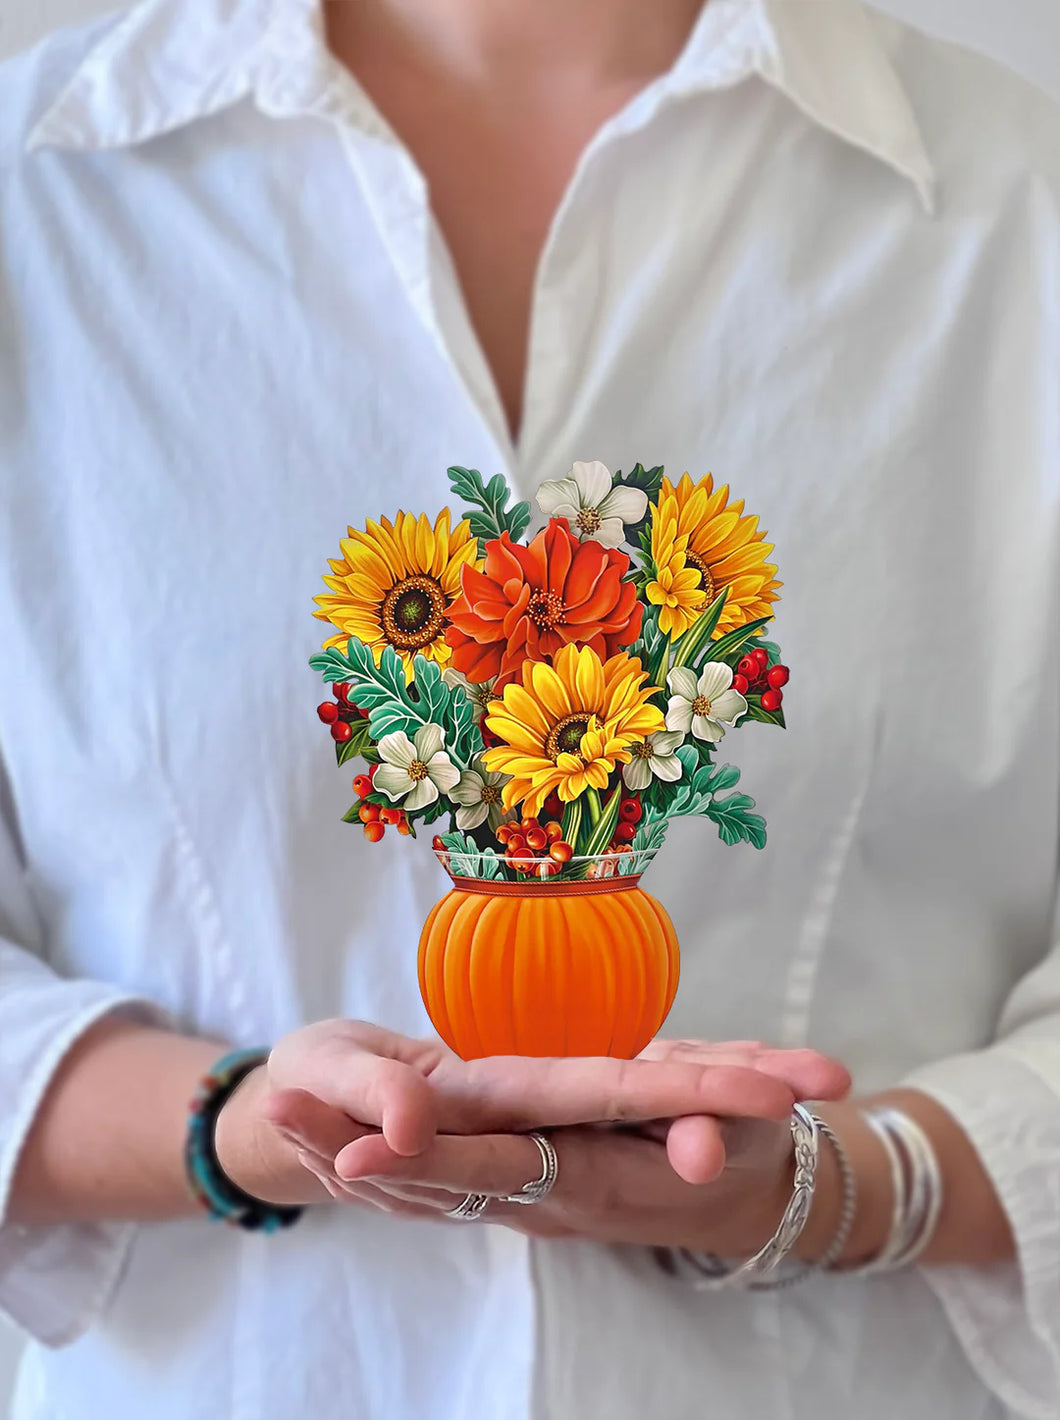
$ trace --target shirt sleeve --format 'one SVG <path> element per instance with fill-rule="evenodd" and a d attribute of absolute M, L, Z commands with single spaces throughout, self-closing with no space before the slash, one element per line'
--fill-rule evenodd
<path fill-rule="evenodd" d="M 87 980 L 65 980 L 49 969 L 42 958 L 44 938 L 29 891 L 0 764 L 0 1313 L 49 1347 L 68 1344 L 88 1328 L 106 1304 L 118 1276 L 134 1227 L 108 1223 L 20 1226 L 10 1219 L 11 1188 L 24 1141 L 56 1070 L 71 1047 L 96 1021 L 116 1012 L 156 1025 L 167 1024 L 158 1009 L 113 985 Z"/>
<path fill-rule="evenodd" d="M 1017 1247 L 1017 1262 L 992 1268 L 925 1268 L 924 1276 L 941 1301 L 970 1360 L 986 1385 L 1016 1414 L 1040 1420 L 1055 1420 L 1060 1392 L 1060 944 L 1047 959 L 1016 988 L 1002 1016 L 998 1038 L 989 1048 L 936 1062 L 917 1070 L 902 1083 L 930 1095 L 960 1123 L 978 1152 L 1011 1223 Z"/>

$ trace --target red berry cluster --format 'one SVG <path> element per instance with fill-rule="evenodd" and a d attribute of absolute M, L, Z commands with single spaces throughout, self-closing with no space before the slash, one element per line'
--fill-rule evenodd
<path fill-rule="evenodd" d="M 335 683 L 333 689 L 336 697 L 335 701 L 326 701 L 318 706 L 317 713 L 320 720 L 330 726 L 332 738 L 340 744 L 349 740 L 353 734 L 353 727 L 351 722 L 358 718 L 369 718 L 369 711 L 360 709 L 349 700 L 349 683 Z"/>
<path fill-rule="evenodd" d="M 358 809 L 358 816 L 364 827 L 365 835 L 370 842 L 377 843 L 383 839 L 387 826 L 394 826 L 403 837 L 412 833 L 405 812 L 398 807 L 382 806 L 377 803 L 367 801 L 367 796 L 372 793 L 374 774 L 377 766 L 372 765 L 366 774 L 359 775 L 353 779 L 353 788 L 361 802 Z"/>
<path fill-rule="evenodd" d="M 557 872 L 573 857 L 573 846 L 562 838 L 562 824 L 555 818 L 542 823 L 536 816 L 503 823 L 496 829 L 496 837 L 504 846 L 507 864 L 523 875 L 546 876 Z"/>
<path fill-rule="evenodd" d="M 636 835 L 638 826 L 643 816 L 643 811 L 639 798 L 635 796 L 627 796 L 620 801 L 619 820 L 610 846 L 612 850 L 628 849 Z"/>
<path fill-rule="evenodd" d="M 770 667 L 768 654 L 764 648 L 756 647 L 739 661 L 733 680 L 732 688 L 741 694 L 759 694 L 762 709 L 771 712 L 779 711 L 783 702 L 783 689 L 790 677 L 789 669 L 781 663 Z"/>

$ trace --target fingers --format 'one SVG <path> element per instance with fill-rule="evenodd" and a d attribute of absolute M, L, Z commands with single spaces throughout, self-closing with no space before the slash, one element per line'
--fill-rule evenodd
<path fill-rule="evenodd" d="M 331 1106 L 304 1090 L 273 1091 L 265 1100 L 262 1107 L 265 1118 L 289 1139 L 323 1157 L 332 1158 L 346 1145 L 369 1131 L 341 1111 Z"/>
<path fill-rule="evenodd" d="M 675 1120 L 668 1129 L 665 1141 L 667 1157 L 675 1173 L 687 1183 L 699 1185 L 711 1183 L 719 1177 L 725 1169 L 727 1158 L 721 1127 L 716 1119 L 703 1116 L 690 1116 Z"/>
<path fill-rule="evenodd" d="M 396 1185 L 440 1189 L 460 1197 L 469 1192 L 489 1193 L 499 1196 L 516 1193 L 525 1185 L 541 1176 L 541 1153 L 530 1138 L 508 1135 L 440 1136 L 419 1156 L 412 1158 L 398 1156 L 381 1136 L 375 1135 L 350 1143 L 335 1159 L 335 1171 L 338 1177 L 349 1182 L 368 1179 Z"/>
<path fill-rule="evenodd" d="M 723 1065 L 727 1064 L 756 1069 L 787 1085 L 799 1100 L 839 1100 L 845 1098 L 851 1087 L 851 1077 L 842 1065 L 816 1051 L 808 1049 L 775 1049 L 756 1041 L 713 1042 L 680 1039 L 653 1041 L 637 1058 L 653 1061 L 698 1061 L 703 1064 Z"/>
<path fill-rule="evenodd" d="M 597 1121 L 630 1122 L 697 1114 L 782 1119 L 789 1115 L 796 1098 L 789 1083 L 742 1063 L 710 1063 L 675 1056 L 666 1059 L 625 1061 L 605 1058 L 544 1059 L 517 1057 L 496 1057 L 468 1062 L 443 1062 L 435 1077 L 440 1093 L 439 1129 L 447 1133 L 513 1131 L 574 1125 Z"/>
<path fill-rule="evenodd" d="M 437 1123 L 436 1095 L 422 1071 L 433 1067 L 441 1052 L 361 1022 L 329 1022 L 285 1038 L 269 1058 L 269 1079 L 276 1089 L 304 1091 L 363 1124 L 381 1129 L 394 1151 L 403 1155 L 418 1153 L 433 1137 Z"/>

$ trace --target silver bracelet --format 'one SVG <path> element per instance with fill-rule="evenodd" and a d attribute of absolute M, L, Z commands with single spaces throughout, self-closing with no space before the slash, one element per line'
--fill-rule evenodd
<path fill-rule="evenodd" d="M 850 1271 L 851 1275 L 867 1275 L 892 1271 L 912 1265 L 928 1247 L 936 1231 L 943 1203 L 943 1189 L 941 1173 L 933 1146 L 921 1127 L 906 1114 L 887 1106 L 865 1112 L 864 1116 L 884 1147 L 891 1173 L 894 1198 L 891 1226 L 887 1240 L 877 1258 Z"/>
<path fill-rule="evenodd" d="M 753 1290 L 780 1290 L 800 1283 L 835 1266 L 849 1241 L 855 1221 L 857 1208 L 857 1187 L 855 1175 L 845 1150 L 834 1132 L 824 1119 L 817 1117 L 817 1125 L 820 1132 L 831 1144 L 836 1157 L 841 1179 L 842 1201 L 839 1224 L 831 1242 L 819 1258 L 800 1267 L 797 1271 L 775 1280 L 753 1284 Z"/>
<path fill-rule="evenodd" d="M 878 1112 L 884 1127 L 890 1129 L 900 1148 L 905 1153 L 912 1181 L 910 1189 L 910 1220 L 903 1246 L 892 1262 L 892 1268 L 912 1266 L 929 1246 L 936 1232 L 943 1203 L 943 1188 L 941 1172 L 933 1145 L 919 1124 L 906 1113 L 887 1107 Z"/>
<path fill-rule="evenodd" d="M 738 1287 L 747 1289 L 755 1286 L 758 1280 L 773 1273 L 793 1249 L 805 1227 L 813 1203 L 820 1143 L 821 1122 L 801 1104 L 795 1104 L 791 1121 L 791 1130 L 795 1151 L 795 1175 L 792 1196 L 774 1235 L 754 1257 L 734 1268 L 729 1268 L 723 1261 L 712 1254 L 683 1249 L 669 1250 L 667 1269 L 682 1273 L 696 1290 L 715 1291 Z"/>

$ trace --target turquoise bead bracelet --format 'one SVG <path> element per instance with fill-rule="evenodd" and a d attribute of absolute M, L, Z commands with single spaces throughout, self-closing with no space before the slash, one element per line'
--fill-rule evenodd
<path fill-rule="evenodd" d="M 200 1082 L 190 1106 L 184 1153 L 185 1170 L 190 1191 L 211 1218 L 247 1230 L 270 1234 L 291 1226 L 300 1218 L 304 1208 L 275 1205 L 253 1197 L 237 1187 L 225 1174 L 217 1158 L 214 1139 L 217 1120 L 221 1110 L 247 1076 L 266 1062 L 269 1051 L 257 1049 L 234 1052 L 220 1059 Z"/>

